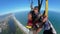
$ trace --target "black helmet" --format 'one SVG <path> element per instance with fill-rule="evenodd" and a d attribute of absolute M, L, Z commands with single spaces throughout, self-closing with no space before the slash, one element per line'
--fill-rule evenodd
<path fill-rule="evenodd" d="M 38 8 L 38 6 L 35 6 L 34 9 Z"/>

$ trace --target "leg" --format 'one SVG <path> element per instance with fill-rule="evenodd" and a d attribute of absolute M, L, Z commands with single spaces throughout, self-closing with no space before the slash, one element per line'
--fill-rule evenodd
<path fill-rule="evenodd" d="M 39 28 L 38 30 L 37 28 L 37 33 L 39 33 L 42 29 L 43 28 Z"/>
<path fill-rule="evenodd" d="M 36 30 L 35 31 L 34 29 L 33 34 L 38 34 Z"/>

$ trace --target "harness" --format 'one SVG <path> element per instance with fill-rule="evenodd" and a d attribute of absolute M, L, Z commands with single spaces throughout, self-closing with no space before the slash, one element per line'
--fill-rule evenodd
<path fill-rule="evenodd" d="M 32 21 L 33 27 L 32 25 L 33 30 L 37 30 L 37 29 L 42 27 L 43 23 L 42 22 L 42 18 L 41 17 L 43 16 L 39 16 L 42 14 L 38 13 L 37 15 L 33 12 L 35 11 L 31 11 L 30 14 L 32 14 L 32 19 L 33 23 Z"/>

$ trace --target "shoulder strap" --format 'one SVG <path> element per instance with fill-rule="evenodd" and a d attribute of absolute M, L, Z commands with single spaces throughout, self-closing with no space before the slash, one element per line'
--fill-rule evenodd
<path fill-rule="evenodd" d="M 38 14 L 38 15 L 34 22 L 36 22 L 41 16 L 41 14 Z"/>

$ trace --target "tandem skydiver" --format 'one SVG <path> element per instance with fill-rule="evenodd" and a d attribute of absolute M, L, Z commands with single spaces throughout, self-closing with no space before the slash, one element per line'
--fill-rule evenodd
<path fill-rule="evenodd" d="M 30 11 L 30 13 L 28 14 L 28 23 L 27 23 L 28 26 L 32 26 L 33 30 L 36 30 L 36 34 L 38 34 L 40 31 L 42 29 L 43 25 L 47 19 L 47 17 L 46 17 L 43 19 L 43 16 L 42 17 L 39 17 L 40 16 L 42 15 L 38 12 L 38 6 L 34 7 L 33 11 Z M 40 15 L 38 16 L 38 15 Z M 38 18 L 39 17 L 39 18 Z"/>
<path fill-rule="evenodd" d="M 49 23 L 48 18 L 45 14 L 44 16 L 45 12 L 45 10 L 42 16 L 38 11 L 38 6 L 35 7 L 34 7 L 33 11 L 30 11 L 28 15 L 28 21 L 27 25 L 32 27 L 33 30 L 36 30 L 36 33 L 34 34 L 38 34 L 41 30 L 43 27 L 44 25 L 44 30 L 43 34 L 54 34 L 52 32 L 52 28 L 51 28 Z"/>

